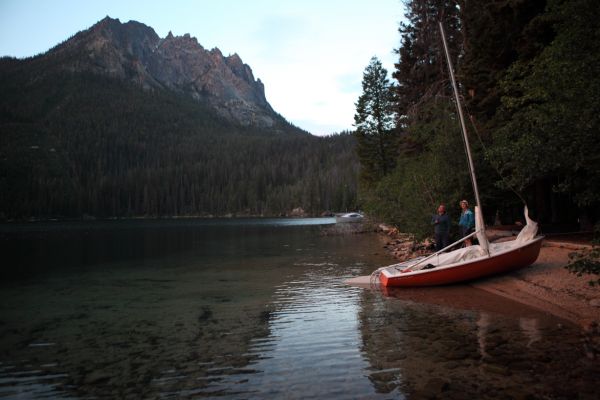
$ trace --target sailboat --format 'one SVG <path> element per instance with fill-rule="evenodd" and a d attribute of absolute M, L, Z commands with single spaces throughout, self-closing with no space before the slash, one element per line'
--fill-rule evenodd
<path fill-rule="evenodd" d="M 531 265 L 538 258 L 544 236 L 537 236 L 538 224 L 529 218 L 527 207 L 525 205 L 525 214 L 526 224 L 515 240 L 501 243 L 489 243 L 485 234 L 485 227 L 483 221 L 478 187 L 461 105 L 442 22 L 439 26 L 454 94 L 470 170 L 472 184 L 476 200 L 475 213 L 475 231 L 471 234 L 428 256 L 420 257 L 400 263 L 380 268 L 373 272 L 370 278 L 371 284 L 379 283 L 385 287 L 402 287 L 442 285 L 466 281 L 508 272 Z M 473 236 L 477 237 L 479 244 L 447 252 L 446 251 Z"/>

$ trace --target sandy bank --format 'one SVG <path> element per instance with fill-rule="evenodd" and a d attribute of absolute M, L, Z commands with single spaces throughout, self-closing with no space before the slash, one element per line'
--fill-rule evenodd
<path fill-rule="evenodd" d="M 578 277 L 565 269 L 569 259 L 567 255 L 582 246 L 578 244 L 546 240 L 538 258 L 536 262 L 530 266 L 509 274 L 490 278 L 472 283 L 474 287 L 488 291 L 540 309 L 588 328 L 595 321 L 600 322 L 600 288 L 589 286 L 586 276 Z"/>
<path fill-rule="evenodd" d="M 591 246 L 585 242 L 551 239 L 546 239 L 536 262 L 530 266 L 509 274 L 482 279 L 471 283 L 469 285 L 536 308 L 577 324 L 585 328 L 600 327 L 600 286 L 593 287 L 588 284 L 589 278 L 585 276 L 579 277 L 564 268 L 568 263 L 570 253 Z M 369 287 L 369 276 L 348 279 L 347 283 L 358 286 Z M 400 244 L 393 242 L 391 246 L 385 246 L 391 254 L 397 256 Z M 399 254 L 405 255 L 404 251 Z"/>

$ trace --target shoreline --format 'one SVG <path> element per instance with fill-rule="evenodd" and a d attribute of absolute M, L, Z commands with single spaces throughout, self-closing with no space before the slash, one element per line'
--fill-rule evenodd
<path fill-rule="evenodd" d="M 569 253 L 591 248 L 591 242 L 586 239 L 556 236 L 544 239 L 538 259 L 531 265 L 508 274 L 491 277 L 467 283 L 467 285 L 507 298 L 540 310 L 576 324 L 587 330 L 600 329 L 600 287 L 590 286 L 588 282 L 592 277 L 584 275 L 580 277 L 564 268 L 569 263 Z M 383 247 L 395 258 L 401 261 L 430 252 L 426 248 L 428 243 L 415 246 L 412 240 L 405 238 L 398 238 L 398 233 L 381 230 L 388 241 Z M 490 231 L 488 235 L 492 241 L 514 240 L 514 232 Z"/>
<path fill-rule="evenodd" d="M 585 248 L 586 245 L 550 240 L 546 240 L 535 263 L 512 273 L 470 283 L 471 286 L 517 301 L 574 323 L 586 329 L 591 329 L 600 323 L 600 288 L 588 285 L 589 280 L 585 275 L 580 277 L 570 272 L 563 267 L 568 264 L 570 252 Z"/>

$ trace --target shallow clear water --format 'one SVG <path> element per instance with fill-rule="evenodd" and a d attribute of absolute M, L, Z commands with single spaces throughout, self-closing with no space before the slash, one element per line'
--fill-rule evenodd
<path fill-rule="evenodd" d="M 0 226 L 0 246 L 5 261 L 1 267 L 0 324 L 0 398 L 32 398 L 290 398 L 597 398 L 598 361 L 587 358 L 580 329 L 543 313 L 466 286 L 410 290 L 372 290 L 346 286 L 342 280 L 367 273 L 390 262 L 375 235 L 322 235 L 323 225 L 332 219 L 272 220 L 177 220 L 31 224 Z"/>

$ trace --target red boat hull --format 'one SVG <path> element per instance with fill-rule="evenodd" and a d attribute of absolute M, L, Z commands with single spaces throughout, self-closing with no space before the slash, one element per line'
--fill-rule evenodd
<path fill-rule="evenodd" d="M 528 266 L 535 262 L 539 254 L 541 248 L 543 237 L 540 237 L 527 244 L 522 247 L 516 248 L 509 251 L 481 259 L 474 260 L 452 266 L 436 268 L 389 276 L 382 272 L 379 277 L 381 284 L 386 287 L 405 287 L 442 285 L 472 280 L 488 276 L 509 272 L 524 267 Z"/>

